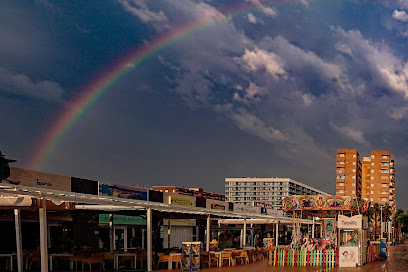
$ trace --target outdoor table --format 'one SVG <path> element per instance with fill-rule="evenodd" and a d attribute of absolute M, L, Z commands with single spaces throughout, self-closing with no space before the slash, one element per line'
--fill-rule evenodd
<path fill-rule="evenodd" d="M 50 263 L 49 267 L 50 271 L 53 271 L 53 258 L 56 257 L 73 257 L 73 254 L 67 253 L 52 253 L 54 254 L 49 254 L 49 265 Z M 73 262 L 74 261 L 70 260 L 70 270 L 73 270 Z"/>
<path fill-rule="evenodd" d="M 170 257 L 168 263 L 168 268 L 169 270 L 173 268 L 172 267 L 173 256 L 181 256 L 182 254 L 183 253 L 178 253 L 173 252 L 169 253 L 169 255 Z"/>
<path fill-rule="evenodd" d="M 13 256 L 14 256 L 18 255 L 15 253 L 11 253 L 13 254 L 0 254 L 0 257 L 6 257 L 10 258 L 10 270 L 13 271 Z"/>
<path fill-rule="evenodd" d="M 119 257 L 123 257 L 132 256 L 134 261 L 133 262 L 133 268 L 136 269 L 137 267 L 137 255 L 136 253 L 132 253 L 125 252 L 121 253 L 114 253 L 114 264 L 115 270 L 119 270 Z"/>
<path fill-rule="evenodd" d="M 222 265 L 222 257 L 221 259 L 222 254 L 228 253 L 232 253 L 229 251 L 216 251 L 213 253 L 220 255 L 218 256 L 219 262 L 219 267 L 223 266 Z"/>

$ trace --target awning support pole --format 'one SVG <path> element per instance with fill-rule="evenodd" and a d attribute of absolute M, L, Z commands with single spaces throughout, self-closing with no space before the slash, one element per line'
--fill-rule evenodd
<path fill-rule="evenodd" d="M 39 209 L 40 232 L 40 243 L 41 263 L 41 272 L 48 272 L 48 257 L 47 236 L 47 228 L 46 207 L 46 200 L 47 199 L 43 198 L 41 207 Z"/>
<path fill-rule="evenodd" d="M 18 209 L 14 209 L 15 221 L 16 242 L 17 254 L 17 260 L 18 272 L 22 272 L 23 270 L 23 259 L 22 246 L 21 223 L 20 210 Z"/>
<path fill-rule="evenodd" d="M 275 237 L 276 242 L 275 240 L 276 247 L 278 247 L 279 231 L 279 220 L 276 224 L 275 235 L 276 239 Z"/>
<path fill-rule="evenodd" d="M 207 220 L 206 235 L 206 251 L 209 252 L 210 246 L 210 215 L 208 215 Z"/>
<path fill-rule="evenodd" d="M 243 234 L 243 247 L 247 246 L 246 245 L 246 219 L 244 219 Z"/>
<path fill-rule="evenodd" d="M 314 237 L 315 233 L 315 217 L 313 217 L 312 222 L 313 222 L 312 225 L 312 238 L 316 238 Z"/>
<path fill-rule="evenodd" d="M 152 212 L 151 208 L 147 208 L 147 271 L 153 271 L 152 266 Z"/>

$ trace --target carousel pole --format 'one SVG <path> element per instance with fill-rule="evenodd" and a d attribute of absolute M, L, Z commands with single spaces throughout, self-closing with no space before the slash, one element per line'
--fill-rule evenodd
<path fill-rule="evenodd" d="M 312 226 L 312 238 L 316 238 L 314 237 L 315 233 L 315 218 L 313 215 L 312 223 L 313 221 Z"/>

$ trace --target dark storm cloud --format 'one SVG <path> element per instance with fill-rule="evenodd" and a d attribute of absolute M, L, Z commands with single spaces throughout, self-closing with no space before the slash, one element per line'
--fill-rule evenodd
<path fill-rule="evenodd" d="M 408 164 L 406 143 L 408 108 L 408 66 L 403 47 L 398 45 L 405 22 L 403 1 L 389 2 L 387 8 L 367 5 L 371 11 L 384 14 L 375 26 L 369 16 L 356 17 L 354 13 L 361 3 L 338 2 L 325 5 L 323 1 L 291 1 L 286 5 L 275 6 L 267 1 L 248 0 L 241 3 L 253 5 L 257 12 L 232 16 L 227 13 L 229 1 L 162 1 L 120 0 L 100 7 L 77 10 L 70 6 L 69 14 L 81 14 L 80 17 L 64 17 L 67 22 L 55 25 L 52 31 L 40 27 L 30 35 L 30 17 L 40 17 L 38 9 L 59 11 L 49 17 L 64 15 L 64 6 L 52 1 L 37 1 L 37 8 L 27 9 L 27 20 L 13 28 L 13 16 L 3 17 L 0 34 L 10 38 L 0 45 L 0 59 L 4 64 L 0 70 L 0 89 L 8 86 L 7 100 L 18 94 L 32 99 L 71 97 L 78 89 L 65 87 L 75 80 L 83 87 L 98 69 L 122 56 L 127 49 L 147 45 L 154 36 L 200 20 L 215 23 L 175 43 L 116 84 L 77 124 L 47 166 L 48 171 L 131 184 L 182 184 L 188 186 L 204 186 L 206 190 L 223 192 L 223 178 L 234 176 L 281 176 L 290 177 L 316 187 L 334 180 L 336 148 L 356 148 L 365 156 L 372 149 L 390 150 L 395 157 L 401 180 L 408 174 L 403 170 Z M 27 44 L 31 44 L 35 53 L 30 62 L 18 55 L 29 50 Z M 39 116 L 48 112 L 43 109 L 32 115 L 39 127 L 47 127 L 46 122 L 41 123 Z M 23 121 L 8 117 L 22 129 L 26 125 Z M 333 183 L 321 189 L 334 193 L 336 187 Z M 48 49 L 50 53 L 46 62 L 40 62 Z M 19 39 L 13 39 L 15 33 L 26 33 Z M 57 66 L 67 75 L 55 72 Z M 54 50 L 62 53 L 56 58 Z M 100 8 L 105 12 L 92 13 Z M 401 200 L 402 208 L 408 205 Z M 399 13 L 392 14 L 398 7 Z"/>

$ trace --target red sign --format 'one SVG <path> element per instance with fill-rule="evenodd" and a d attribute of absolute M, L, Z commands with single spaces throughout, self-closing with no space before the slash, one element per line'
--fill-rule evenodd
<path fill-rule="evenodd" d="M 255 207 L 259 207 L 269 209 L 273 209 L 273 208 L 272 204 L 265 203 L 257 201 L 253 201 L 253 206 Z"/>
<path fill-rule="evenodd" d="M 214 209 L 216 209 L 225 210 L 225 206 L 217 204 L 211 204 L 211 208 Z"/>

